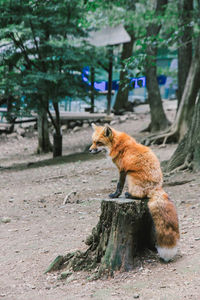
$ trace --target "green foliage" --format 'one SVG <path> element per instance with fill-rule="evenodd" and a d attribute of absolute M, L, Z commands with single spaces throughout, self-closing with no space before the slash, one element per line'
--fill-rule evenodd
<path fill-rule="evenodd" d="M 89 55 L 92 49 L 85 42 L 86 33 L 85 29 L 81 26 L 85 13 L 85 9 L 82 1 L 76 0 L 71 1 L 67 0 L 45 0 L 41 1 L 33 0 L 0 1 L 0 25 L 2 29 L 0 33 L 0 40 L 9 43 L 8 48 L 2 50 L 3 57 L 1 64 L 3 67 L 0 71 L 5 79 L 0 83 L 0 90 L 2 94 L 17 94 L 19 98 L 24 95 L 26 104 L 31 108 L 35 108 L 46 105 L 50 100 L 56 102 L 67 96 L 75 98 L 86 95 L 86 88 L 81 82 L 81 73 L 83 67 L 91 62 Z"/>
<path fill-rule="evenodd" d="M 198 24 L 199 20 L 198 14 L 198 10 L 194 9 L 192 17 L 192 22 L 190 21 L 181 24 L 179 20 L 180 18 L 180 13 L 178 9 L 178 0 L 174 1 L 168 1 L 164 14 L 162 13 L 158 14 L 155 9 L 155 6 L 151 5 L 154 1 L 150 2 L 145 0 L 141 0 L 136 2 L 136 9 L 135 13 L 134 18 L 137 24 L 135 27 L 135 32 L 136 40 L 135 44 L 134 55 L 125 61 L 125 68 L 129 70 L 130 76 L 135 76 L 144 75 L 144 68 L 147 57 L 146 51 L 147 47 L 155 47 L 159 50 L 160 49 L 167 49 L 172 50 L 184 45 L 180 44 L 180 39 L 183 34 L 186 27 L 192 27 L 193 31 L 193 39 L 197 36 L 200 28 Z M 158 34 L 154 34 L 150 36 L 147 36 L 147 28 L 152 27 L 152 30 L 154 25 L 161 27 Z M 155 64 L 155 58 L 148 55 L 148 60 L 152 65 Z"/>

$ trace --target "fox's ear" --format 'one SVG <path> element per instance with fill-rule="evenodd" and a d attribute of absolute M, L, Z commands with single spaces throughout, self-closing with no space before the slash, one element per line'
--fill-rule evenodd
<path fill-rule="evenodd" d="M 97 126 L 97 124 L 96 126 L 93 122 L 91 125 L 94 131 L 95 129 L 96 131 Z"/>
<path fill-rule="evenodd" d="M 107 137 L 112 137 L 112 130 L 110 126 L 109 125 L 105 125 L 104 131 L 104 135 Z"/>

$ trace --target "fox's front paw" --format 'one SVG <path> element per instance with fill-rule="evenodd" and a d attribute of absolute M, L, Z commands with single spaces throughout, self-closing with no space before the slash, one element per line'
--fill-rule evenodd
<path fill-rule="evenodd" d="M 109 194 L 109 197 L 112 198 L 118 198 L 120 195 L 120 193 L 116 192 L 114 193 Z"/>

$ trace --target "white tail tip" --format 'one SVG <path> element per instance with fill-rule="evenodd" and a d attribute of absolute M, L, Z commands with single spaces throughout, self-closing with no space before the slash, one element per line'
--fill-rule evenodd
<path fill-rule="evenodd" d="M 172 248 L 160 247 L 158 246 L 156 247 L 159 255 L 163 260 L 167 262 L 173 259 L 176 254 L 177 254 L 177 250 L 178 250 L 177 246 L 176 246 Z"/>

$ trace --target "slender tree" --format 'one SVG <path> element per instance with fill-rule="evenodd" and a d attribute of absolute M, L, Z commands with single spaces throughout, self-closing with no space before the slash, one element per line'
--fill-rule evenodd
<path fill-rule="evenodd" d="M 132 21 L 132 15 L 130 19 L 130 15 L 125 14 L 124 18 L 125 20 L 125 27 L 126 31 L 129 33 L 131 39 L 130 42 L 126 43 L 123 44 L 122 49 L 121 57 L 120 61 L 121 65 L 119 83 L 119 87 L 116 98 L 114 106 L 114 110 L 115 114 L 118 114 L 122 112 L 130 109 L 128 101 L 129 90 L 129 86 L 128 71 L 125 66 L 125 61 L 131 57 L 133 52 L 133 48 L 135 40 L 135 27 L 133 22 Z M 135 16 L 136 2 L 136 1 L 129 0 L 122 4 L 126 12 L 127 11 Z"/>
<path fill-rule="evenodd" d="M 192 34 L 193 28 L 191 25 L 192 19 L 193 5 L 193 1 L 183 0 L 179 0 L 178 2 L 179 22 L 180 34 L 178 52 L 178 108 L 180 103 L 182 96 L 189 71 L 192 59 Z"/>
<path fill-rule="evenodd" d="M 163 108 L 161 96 L 159 87 L 157 79 L 157 68 L 156 63 L 157 49 L 157 45 L 156 38 L 160 31 L 161 27 L 161 23 L 157 20 L 152 22 L 150 21 L 147 27 L 147 33 L 146 31 L 147 40 L 146 53 L 145 70 L 146 80 L 148 95 L 149 104 L 150 106 L 151 122 L 148 129 L 152 132 L 158 131 L 166 129 L 169 125 L 169 121 L 168 121 Z M 156 5 L 155 12 L 155 16 L 162 15 L 164 14 L 165 10 L 168 0 L 157 0 Z"/>
<path fill-rule="evenodd" d="M 116 98 L 114 106 L 114 110 L 115 114 L 119 114 L 124 111 L 129 110 L 128 100 L 129 88 L 129 84 L 127 79 L 128 75 L 128 72 L 126 68 L 125 67 L 124 61 L 132 56 L 134 42 L 135 40 L 135 36 L 133 31 L 131 31 L 127 30 L 131 38 L 131 41 L 123 44 L 123 47 L 121 55 L 121 68 L 119 82 L 119 87 Z"/>

